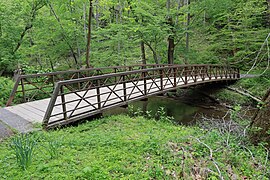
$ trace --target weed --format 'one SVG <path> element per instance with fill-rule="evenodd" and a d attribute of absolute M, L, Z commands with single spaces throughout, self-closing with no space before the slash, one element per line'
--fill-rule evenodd
<path fill-rule="evenodd" d="M 155 119 L 158 120 L 166 122 L 171 122 L 173 119 L 173 117 L 167 116 L 167 114 L 164 107 L 159 107 L 155 115 Z"/>
<path fill-rule="evenodd" d="M 48 151 L 50 155 L 51 159 L 54 158 L 60 157 L 59 156 L 59 151 L 61 144 L 58 140 L 49 140 L 48 143 Z"/>
<path fill-rule="evenodd" d="M 130 105 L 128 108 L 128 114 L 130 117 L 141 116 L 143 115 L 143 111 L 139 108 L 136 109 L 134 106 Z"/>
<path fill-rule="evenodd" d="M 32 161 L 32 157 L 34 148 L 37 143 L 37 141 L 36 136 L 28 134 L 20 134 L 12 139 L 11 142 L 11 148 L 14 150 L 16 157 L 18 165 L 24 170 L 25 170 L 28 168 Z"/>

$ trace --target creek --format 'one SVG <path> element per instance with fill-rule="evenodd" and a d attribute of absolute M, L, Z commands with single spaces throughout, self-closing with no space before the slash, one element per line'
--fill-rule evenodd
<path fill-rule="evenodd" d="M 179 124 L 189 125 L 195 123 L 198 116 L 216 117 L 216 118 L 225 116 L 227 109 L 206 101 L 205 98 L 200 99 L 192 97 L 193 98 L 188 98 L 161 96 L 154 96 L 149 98 L 145 101 L 136 101 L 129 103 L 129 107 L 131 107 L 135 110 L 139 109 L 145 113 L 147 110 L 153 118 L 161 106 L 164 110 L 167 116 L 173 117 L 174 121 Z M 106 111 L 102 114 L 105 116 L 120 114 L 128 114 L 128 108 L 117 107 Z"/>

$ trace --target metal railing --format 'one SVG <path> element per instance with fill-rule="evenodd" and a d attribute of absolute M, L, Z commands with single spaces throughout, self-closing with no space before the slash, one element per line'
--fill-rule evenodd
<path fill-rule="evenodd" d="M 145 98 L 149 96 L 166 92 L 181 87 L 185 87 L 205 83 L 219 81 L 228 81 L 240 79 L 240 73 L 238 68 L 215 65 L 173 65 L 171 66 L 167 66 L 144 69 L 108 74 L 62 81 L 57 82 L 45 115 L 43 122 L 44 128 L 48 128 L 69 123 L 100 113 L 106 109 L 118 106 L 126 105 L 128 102 Z"/>
<path fill-rule="evenodd" d="M 17 75 L 15 79 L 15 84 L 8 100 L 5 106 L 11 106 L 16 95 L 16 103 L 23 103 L 41 99 L 48 98 L 50 97 L 54 89 L 56 83 L 59 81 L 88 77 L 101 75 L 120 72 L 144 69 L 149 68 L 161 67 L 170 66 L 165 64 L 151 64 L 143 65 L 139 65 L 125 66 L 118 66 L 98 68 L 93 68 L 77 70 L 62 71 L 46 73 L 37 74 L 23 75 Z"/>

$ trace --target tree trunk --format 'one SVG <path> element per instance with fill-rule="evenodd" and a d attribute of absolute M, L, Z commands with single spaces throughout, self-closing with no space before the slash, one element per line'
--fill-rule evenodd
<path fill-rule="evenodd" d="M 96 27 L 99 28 L 99 23 L 100 25 L 99 20 L 99 15 L 100 17 L 98 6 L 99 1 L 97 0 L 95 1 L 96 5 L 96 9 L 95 7 L 96 11 L 96 13 L 95 17 L 96 21 Z"/>
<path fill-rule="evenodd" d="M 86 6 L 84 2 L 83 4 L 83 12 L 84 26 L 84 34 L 85 42 L 87 42 L 87 33 L 86 20 Z"/>
<path fill-rule="evenodd" d="M 190 15 L 189 8 L 190 0 L 186 0 L 186 4 L 188 7 L 187 21 L 186 28 L 186 51 L 188 54 L 189 50 L 189 31 L 188 33 L 189 29 L 190 19 Z M 186 65 L 188 61 L 188 57 L 186 55 L 185 59 L 185 63 Z"/>
<path fill-rule="evenodd" d="M 145 43 L 150 49 L 152 51 L 154 60 L 156 64 L 159 64 L 159 62 L 156 51 L 155 50 L 151 45 L 151 44 L 145 42 Z"/>
<path fill-rule="evenodd" d="M 171 34 L 168 38 L 168 64 L 174 64 L 174 49 L 175 45 L 174 42 L 174 38 Z"/>
<path fill-rule="evenodd" d="M 62 24 L 61 23 L 60 18 L 59 18 L 54 10 L 53 6 L 51 6 L 53 5 L 49 3 L 50 10 L 51 10 L 60 27 L 62 31 L 62 33 L 61 33 L 63 38 L 66 42 L 71 52 L 74 59 L 74 61 L 77 67 L 78 65 L 78 63 L 77 58 L 75 52 L 72 47 L 72 46 L 69 42 L 67 37 L 66 37 L 64 28 Z"/>
<path fill-rule="evenodd" d="M 91 46 L 90 48 L 91 42 L 91 29 L 92 15 L 93 9 L 92 4 L 92 0 L 90 0 L 89 14 L 88 17 L 89 17 L 88 20 L 88 29 L 87 44 L 86 59 L 86 67 L 89 68 L 90 68 L 90 50 Z"/>
<path fill-rule="evenodd" d="M 20 47 L 22 43 L 23 39 L 27 32 L 29 30 L 33 27 L 33 23 L 34 21 L 38 10 L 42 8 L 42 7 L 46 4 L 42 2 L 32 3 L 32 8 L 30 13 L 31 15 L 29 21 L 26 25 L 23 31 L 20 36 L 20 39 L 16 46 L 12 52 L 14 55 L 16 52 Z"/>
<path fill-rule="evenodd" d="M 175 45 L 174 40 L 174 35 L 169 35 L 168 40 L 168 48 L 167 52 L 168 64 L 173 64 L 174 62 L 174 49 Z M 170 14 L 171 2 L 170 0 L 167 0 L 167 14 L 168 12 L 167 18 L 167 22 L 170 27 L 171 34 L 175 34 L 174 27 L 174 23 L 172 18 Z"/>
<path fill-rule="evenodd" d="M 145 46 L 143 39 L 141 42 L 141 52 L 142 64 L 146 64 L 146 59 Z"/>
<path fill-rule="evenodd" d="M 270 25 L 270 0 L 266 0 L 267 2 L 267 10 L 269 10 L 265 13 L 267 13 L 266 16 L 266 27 L 268 27 L 269 29 Z"/>
<path fill-rule="evenodd" d="M 270 143 L 270 118 L 269 120 L 270 114 L 270 88 L 269 88 L 264 98 L 263 97 L 263 102 L 262 106 L 258 109 L 254 116 L 252 120 L 251 125 L 255 130 L 252 132 L 251 136 L 251 140 L 256 144 L 261 141 Z M 270 144 L 267 145 L 270 146 Z"/>

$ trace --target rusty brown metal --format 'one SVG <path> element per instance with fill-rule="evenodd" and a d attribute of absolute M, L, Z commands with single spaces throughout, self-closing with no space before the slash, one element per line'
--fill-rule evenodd
<path fill-rule="evenodd" d="M 158 67 L 170 66 L 171 65 L 153 64 L 136 64 L 138 65 L 124 66 L 115 66 L 109 67 L 93 68 L 77 70 L 62 71 L 45 73 L 35 74 L 31 74 L 27 75 L 21 74 L 16 77 L 16 81 L 12 91 L 8 100 L 6 106 L 12 105 L 13 99 L 17 94 L 17 103 L 22 103 L 50 97 L 54 89 L 56 83 L 60 81 L 88 77 L 107 74 L 121 72 L 136 70 Z M 76 86 L 78 87 L 82 85 L 79 83 Z"/>
<path fill-rule="evenodd" d="M 66 124 L 100 113 L 105 110 L 117 106 L 123 106 L 134 100 L 144 99 L 150 96 L 167 92 L 178 88 L 191 86 L 205 83 L 221 81 L 234 81 L 240 78 L 240 72 L 238 68 L 215 65 L 172 65 L 168 66 L 165 65 L 161 66 L 156 66 L 153 68 L 145 68 L 145 66 L 136 70 L 131 67 L 121 68 L 130 70 L 120 72 L 114 68 L 111 69 L 113 73 L 67 80 L 59 81 L 56 84 L 43 121 L 44 128 L 51 128 L 60 125 Z M 63 107 L 61 111 L 55 112 L 59 107 Z"/>

